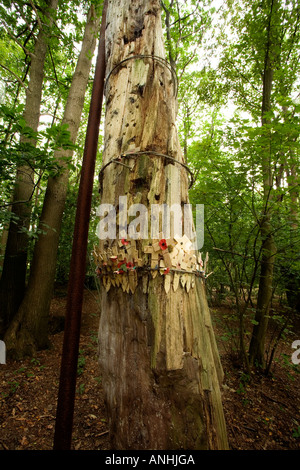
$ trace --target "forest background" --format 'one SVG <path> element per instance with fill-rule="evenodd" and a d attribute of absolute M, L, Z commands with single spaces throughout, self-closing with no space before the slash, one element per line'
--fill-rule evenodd
<path fill-rule="evenodd" d="M 299 204 L 299 76 L 300 6 L 297 0 L 165 1 L 161 3 L 168 61 L 176 71 L 178 79 L 178 127 L 185 160 L 196 177 L 190 192 L 191 204 L 205 204 L 205 234 L 203 251 L 209 253 L 206 287 L 210 306 L 231 305 L 221 319 L 227 326 L 222 336 L 248 380 L 256 367 L 265 374 L 270 373 L 279 346 L 299 318 L 300 304 Z M 1 190 L 0 219 L 1 251 L 0 310 L 0 333 L 11 357 L 20 358 L 49 346 L 49 310 L 55 288 L 68 282 L 74 223 L 93 77 L 102 2 L 41 0 L 37 1 L 2 1 L 0 5 L 0 140 L 0 184 Z M 97 242 L 96 229 L 99 200 L 97 176 L 101 168 L 103 139 L 100 129 L 86 268 L 86 286 L 97 289 L 97 281 L 92 256 L 93 247 Z M 297 369 L 288 357 L 290 368 Z"/>

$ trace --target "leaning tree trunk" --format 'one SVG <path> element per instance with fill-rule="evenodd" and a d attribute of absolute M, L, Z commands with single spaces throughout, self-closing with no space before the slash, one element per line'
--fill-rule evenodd
<path fill-rule="evenodd" d="M 12 211 L 16 217 L 11 220 L 10 224 L 0 285 L 0 328 L 3 333 L 14 317 L 24 296 L 27 266 L 28 237 L 27 232 L 30 224 L 31 210 L 31 200 L 35 189 L 34 176 L 34 171 L 32 167 L 28 165 L 22 165 L 17 169 L 16 180 L 12 203 Z M 40 30 L 36 42 L 34 52 L 31 58 L 30 75 L 30 79 L 26 93 L 26 101 L 23 116 L 27 126 L 36 132 L 38 130 L 43 81 L 44 77 L 44 66 L 47 50 L 47 35 L 48 35 L 45 24 Z M 48 0 L 47 3 L 49 11 L 46 15 L 50 16 L 57 7 L 58 0 Z M 26 144 L 36 145 L 35 140 L 22 135 L 19 142 Z M 51 28 L 52 20 L 48 20 Z"/>
<path fill-rule="evenodd" d="M 55 152 L 55 158 L 57 162 L 63 169 L 59 176 L 49 178 L 40 219 L 39 226 L 42 231 L 35 245 L 28 284 L 25 295 L 16 316 L 6 332 L 5 339 L 7 350 L 10 356 L 20 358 L 25 355 L 30 354 L 37 349 L 42 349 L 48 347 L 48 326 L 50 305 L 55 277 L 58 246 L 62 220 L 67 196 L 69 175 L 68 162 L 72 158 L 73 150 L 60 149 Z M 75 144 L 79 128 L 92 61 L 100 19 L 96 14 L 93 4 L 88 13 L 87 22 L 80 52 L 71 85 L 67 101 L 62 124 L 68 124 L 71 142 Z"/>
<path fill-rule="evenodd" d="M 121 0 L 117 3 L 110 0 L 108 6 L 106 37 L 107 64 L 105 142 L 101 175 L 101 204 L 109 204 L 116 208 L 118 225 L 117 236 L 122 238 L 102 240 L 94 252 L 101 281 L 101 315 L 99 331 L 99 357 L 110 428 L 111 445 L 116 449 L 227 449 L 227 441 L 220 389 L 222 371 L 207 303 L 204 282 L 191 271 L 190 263 L 180 269 L 178 264 L 185 237 L 167 240 L 168 251 L 163 240 L 152 240 L 148 232 L 146 239 L 135 239 L 122 233 L 128 220 L 122 219 L 123 205 L 141 204 L 149 211 L 151 204 L 188 204 L 188 173 L 185 167 L 175 124 L 176 114 L 176 82 L 165 58 L 159 0 Z M 155 269 L 158 262 L 162 269 Z"/>

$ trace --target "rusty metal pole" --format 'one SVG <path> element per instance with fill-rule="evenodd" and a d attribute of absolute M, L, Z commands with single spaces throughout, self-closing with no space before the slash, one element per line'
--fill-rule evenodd
<path fill-rule="evenodd" d="M 78 196 L 70 270 L 63 346 L 61 364 L 54 441 L 54 450 L 70 450 L 71 446 L 75 397 L 77 369 L 80 335 L 81 319 L 85 273 L 88 235 L 96 157 L 103 99 L 105 71 L 105 37 L 107 0 L 104 1 L 97 60 L 92 93 L 84 152 L 83 156 L 81 176 Z"/>

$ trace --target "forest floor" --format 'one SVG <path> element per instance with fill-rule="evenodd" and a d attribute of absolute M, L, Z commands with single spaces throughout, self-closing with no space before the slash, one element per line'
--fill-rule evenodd
<path fill-rule="evenodd" d="M 249 377 L 240 368 L 235 359 L 232 338 L 233 326 L 228 324 L 232 310 L 228 307 L 211 308 L 212 316 L 224 371 L 224 381 L 222 392 L 225 416 L 227 425 L 230 450 L 293 450 L 300 449 L 300 398 L 299 389 L 300 381 L 299 366 L 294 366 L 291 361 L 292 350 L 291 345 L 295 339 L 300 339 L 300 322 L 293 329 L 277 349 L 277 360 L 273 361 L 272 373 L 268 376 L 256 374 L 248 381 Z M 63 331 L 58 326 L 64 314 L 66 301 L 65 293 L 57 292 L 52 301 L 51 310 L 53 330 L 50 349 L 37 353 L 35 357 L 18 362 L 8 360 L 6 365 L 0 365 L 0 450 L 52 450 L 54 431 L 63 335 Z M 101 382 L 101 374 L 97 360 L 97 335 L 99 316 L 99 308 L 96 291 L 85 290 L 82 317 L 82 322 L 72 443 L 72 448 L 76 450 L 110 450 L 107 425 Z"/>

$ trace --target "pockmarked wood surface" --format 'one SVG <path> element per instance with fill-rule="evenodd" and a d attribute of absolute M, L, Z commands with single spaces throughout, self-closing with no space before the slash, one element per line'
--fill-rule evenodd
<path fill-rule="evenodd" d="M 99 358 L 110 427 L 111 445 L 116 449 L 226 449 L 228 445 L 220 389 L 223 374 L 206 299 L 204 280 L 200 276 L 186 273 L 185 279 L 180 272 L 164 273 L 166 268 L 172 268 L 172 260 L 167 257 L 154 275 L 153 240 L 149 237 L 135 240 L 133 257 L 136 269 L 119 259 L 122 241 L 126 240 L 126 224 L 128 220 L 118 220 L 117 240 L 101 240 L 95 252 L 96 263 L 103 266 L 102 254 L 110 253 L 117 265 L 113 273 L 99 272 L 101 279 L 101 315 L 99 329 Z M 150 207 L 151 204 L 187 204 L 189 180 L 186 168 L 154 154 L 159 153 L 171 156 L 184 164 L 176 127 L 176 84 L 173 73 L 164 61 L 156 60 L 155 57 L 165 58 L 161 21 L 160 2 L 156 0 L 109 1 L 106 33 L 107 79 L 105 87 L 106 100 L 105 139 L 100 195 L 102 204 L 110 204 L 117 208 L 117 219 L 120 212 L 119 198 L 126 195 L 128 207 L 137 203 Z M 118 164 L 111 161 L 130 151 L 148 151 Z M 152 266 L 152 270 L 138 269 Z"/>

